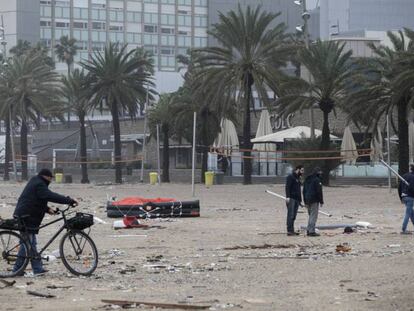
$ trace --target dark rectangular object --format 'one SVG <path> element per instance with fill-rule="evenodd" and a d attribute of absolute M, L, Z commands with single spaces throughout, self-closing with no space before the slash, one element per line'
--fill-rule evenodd
<path fill-rule="evenodd" d="M 200 217 L 200 210 L 199 199 L 194 201 L 186 201 L 164 202 L 160 203 L 150 202 L 146 204 L 140 205 L 114 205 L 110 202 L 107 203 L 107 216 L 113 218 L 122 217 L 125 215 L 130 216 L 134 216 L 142 218 L 172 217 Z"/>

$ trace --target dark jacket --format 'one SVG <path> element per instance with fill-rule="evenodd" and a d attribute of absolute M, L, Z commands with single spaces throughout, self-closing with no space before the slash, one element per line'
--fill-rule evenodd
<path fill-rule="evenodd" d="M 294 171 L 293 173 L 287 176 L 285 188 L 286 198 L 290 198 L 299 201 L 297 202 L 302 202 L 301 189 L 301 185 L 299 177 Z"/>
<path fill-rule="evenodd" d="M 30 179 L 19 198 L 14 212 L 14 216 L 20 216 L 29 215 L 29 217 L 24 219 L 25 225 L 29 228 L 35 228 L 39 227 L 48 209 L 47 203 L 51 202 L 63 204 L 73 204 L 74 200 L 69 197 L 66 197 L 59 194 L 55 193 L 48 189 L 49 182 L 40 176 L 35 176 Z M 31 232 L 38 233 L 38 229 L 27 229 Z"/>
<path fill-rule="evenodd" d="M 323 197 L 322 183 L 320 177 L 316 174 L 312 174 L 305 179 L 303 190 L 303 195 L 305 204 L 307 205 L 311 204 L 316 203 L 324 204 Z"/>
<path fill-rule="evenodd" d="M 411 172 L 404 174 L 402 177 L 412 186 L 410 187 L 404 183 L 405 182 L 400 181 L 398 189 L 398 193 L 401 200 L 403 198 L 401 197 L 408 196 L 414 198 L 414 191 L 413 193 L 414 187 L 414 173 Z"/>

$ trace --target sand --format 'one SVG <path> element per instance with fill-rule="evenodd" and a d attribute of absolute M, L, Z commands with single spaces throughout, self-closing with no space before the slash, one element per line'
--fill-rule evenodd
<path fill-rule="evenodd" d="M 78 210 L 93 213 L 110 224 L 95 224 L 90 232 L 99 250 L 99 267 L 92 277 L 74 277 L 67 271 L 60 260 L 44 263 L 50 273 L 37 277 L 17 277 L 13 287 L 0 286 L 0 310 L 113 310 L 115 306 L 105 304 L 100 300 L 107 299 L 210 305 L 213 310 L 414 310 L 413 288 L 414 235 L 399 235 L 404 209 L 399 202 L 395 189 L 391 194 L 386 187 L 325 187 L 325 210 L 333 214 L 331 218 L 320 215 L 317 224 L 354 223 L 358 221 L 368 221 L 375 227 L 344 235 L 342 229 L 321 231 L 321 237 L 306 237 L 303 233 L 296 237 L 288 237 L 285 232 L 286 208 L 283 201 L 265 193 L 265 188 L 283 194 L 283 185 L 217 185 L 208 189 L 202 185 L 196 185 L 196 198 L 200 200 L 201 218 L 154 219 L 144 222 L 155 228 L 113 230 L 112 225 L 113 220 L 106 217 L 105 207 L 107 196 L 174 197 L 181 200 L 191 200 L 191 185 L 173 184 L 154 186 L 137 184 L 107 185 L 53 184 L 50 188 L 57 192 L 83 199 Z M 10 217 L 23 184 L 0 183 L 0 217 Z M 40 233 L 39 241 L 40 246 L 57 229 L 53 224 Z M 27 289 L 52 294 L 57 298 L 39 298 L 27 294 Z M 295 227 L 307 224 L 307 214 L 299 212 Z M 352 249 L 340 254 L 335 250 L 340 243 Z M 48 250 L 58 249 L 57 241 Z"/>

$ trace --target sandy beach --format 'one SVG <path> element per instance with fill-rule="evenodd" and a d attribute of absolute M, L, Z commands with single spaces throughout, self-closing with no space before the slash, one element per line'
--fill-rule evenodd
<path fill-rule="evenodd" d="M 303 230 L 298 237 L 286 237 L 286 207 L 283 201 L 265 193 L 266 188 L 284 195 L 284 185 L 219 185 L 207 188 L 203 185 L 196 185 L 196 199 L 200 200 L 201 218 L 153 219 L 142 222 L 151 226 L 146 230 L 138 228 L 117 230 L 112 229 L 113 219 L 107 218 L 105 209 L 107 196 L 122 198 L 129 196 L 158 197 L 171 197 L 181 200 L 192 200 L 191 185 L 177 184 L 166 184 L 155 186 L 137 184 L 109 185 L 51 184 L 51 190 L 83 200 L 77 210 L 92 213 L 109 223 L 93 225 L 91 235 L 99 249 L 99 265 L 92 277 L 75 277 L 68 272 L 59 259 L 44 264 L 50 272 L 43 276 L 33 277 L 29 266 L 27 276 L 15 278 L 16 283 L 8 288 L 0 283 L 0 310 L 112 310 L 120 307 L 101 302 L 108 299 L 210 306 L 209 310 L 414 310 L 413 288 L 414 235 L 400 235 L 404 207 L 400 203 L 395 189 L 390 193 L 386 187 L 325 187 L 325 209 L 334 217 L 319 215 L 318 224 L 354 224 L 358 221 L 370 222 L 374 228 L 360 229 L 356 233 L 344 234 L 342 229 L 320 231 L 322 237 L 306 237 Z M 9 218 L 24 184 L 17 184 L 0 182 L 0 217 Z M 39 234 L 39 246 L 56 230 L 57 225 L 51 225 Z M 27 290 L 51 294 L 56 298 L 40 298 L 27 294 Z M 303 209 L 296 221 L 297 228 L 308 221 Z M 58 248 L 58 241 L 48 248 L 50 252 Z M 346 252 L 337 252 L 337 245 L 345 246 Z M 48 216 L 44 221 L 51 220 L 54 216 Z M 414 230 L 411 223 L 408 230 Z M 141 305 L 136 309 L 146 309 Z"/>

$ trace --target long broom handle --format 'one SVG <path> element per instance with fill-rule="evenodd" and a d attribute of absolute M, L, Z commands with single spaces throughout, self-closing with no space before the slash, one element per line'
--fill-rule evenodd
<path fill-rule="evenodd" d="M 282 195 L 276 193 L 269 190 L 265 190 L 266 193 L 270 194 L 286 201 L 288 199 Z M 318 212 L 329 217 L 332 217 L 332 214 L 327 213 L 320 210 Z M 299 204 L 302 208 L 304 206 L 300 204 Z"/>
<path fill-rule="evenodd" d="M 403 182 L 408 186 L 409 184 L 402 176 L 389 165 L 388 164 L 388 163 L 381 159 L 380 158 L 380 162 L 385 166 L 392 172 Z"/>

